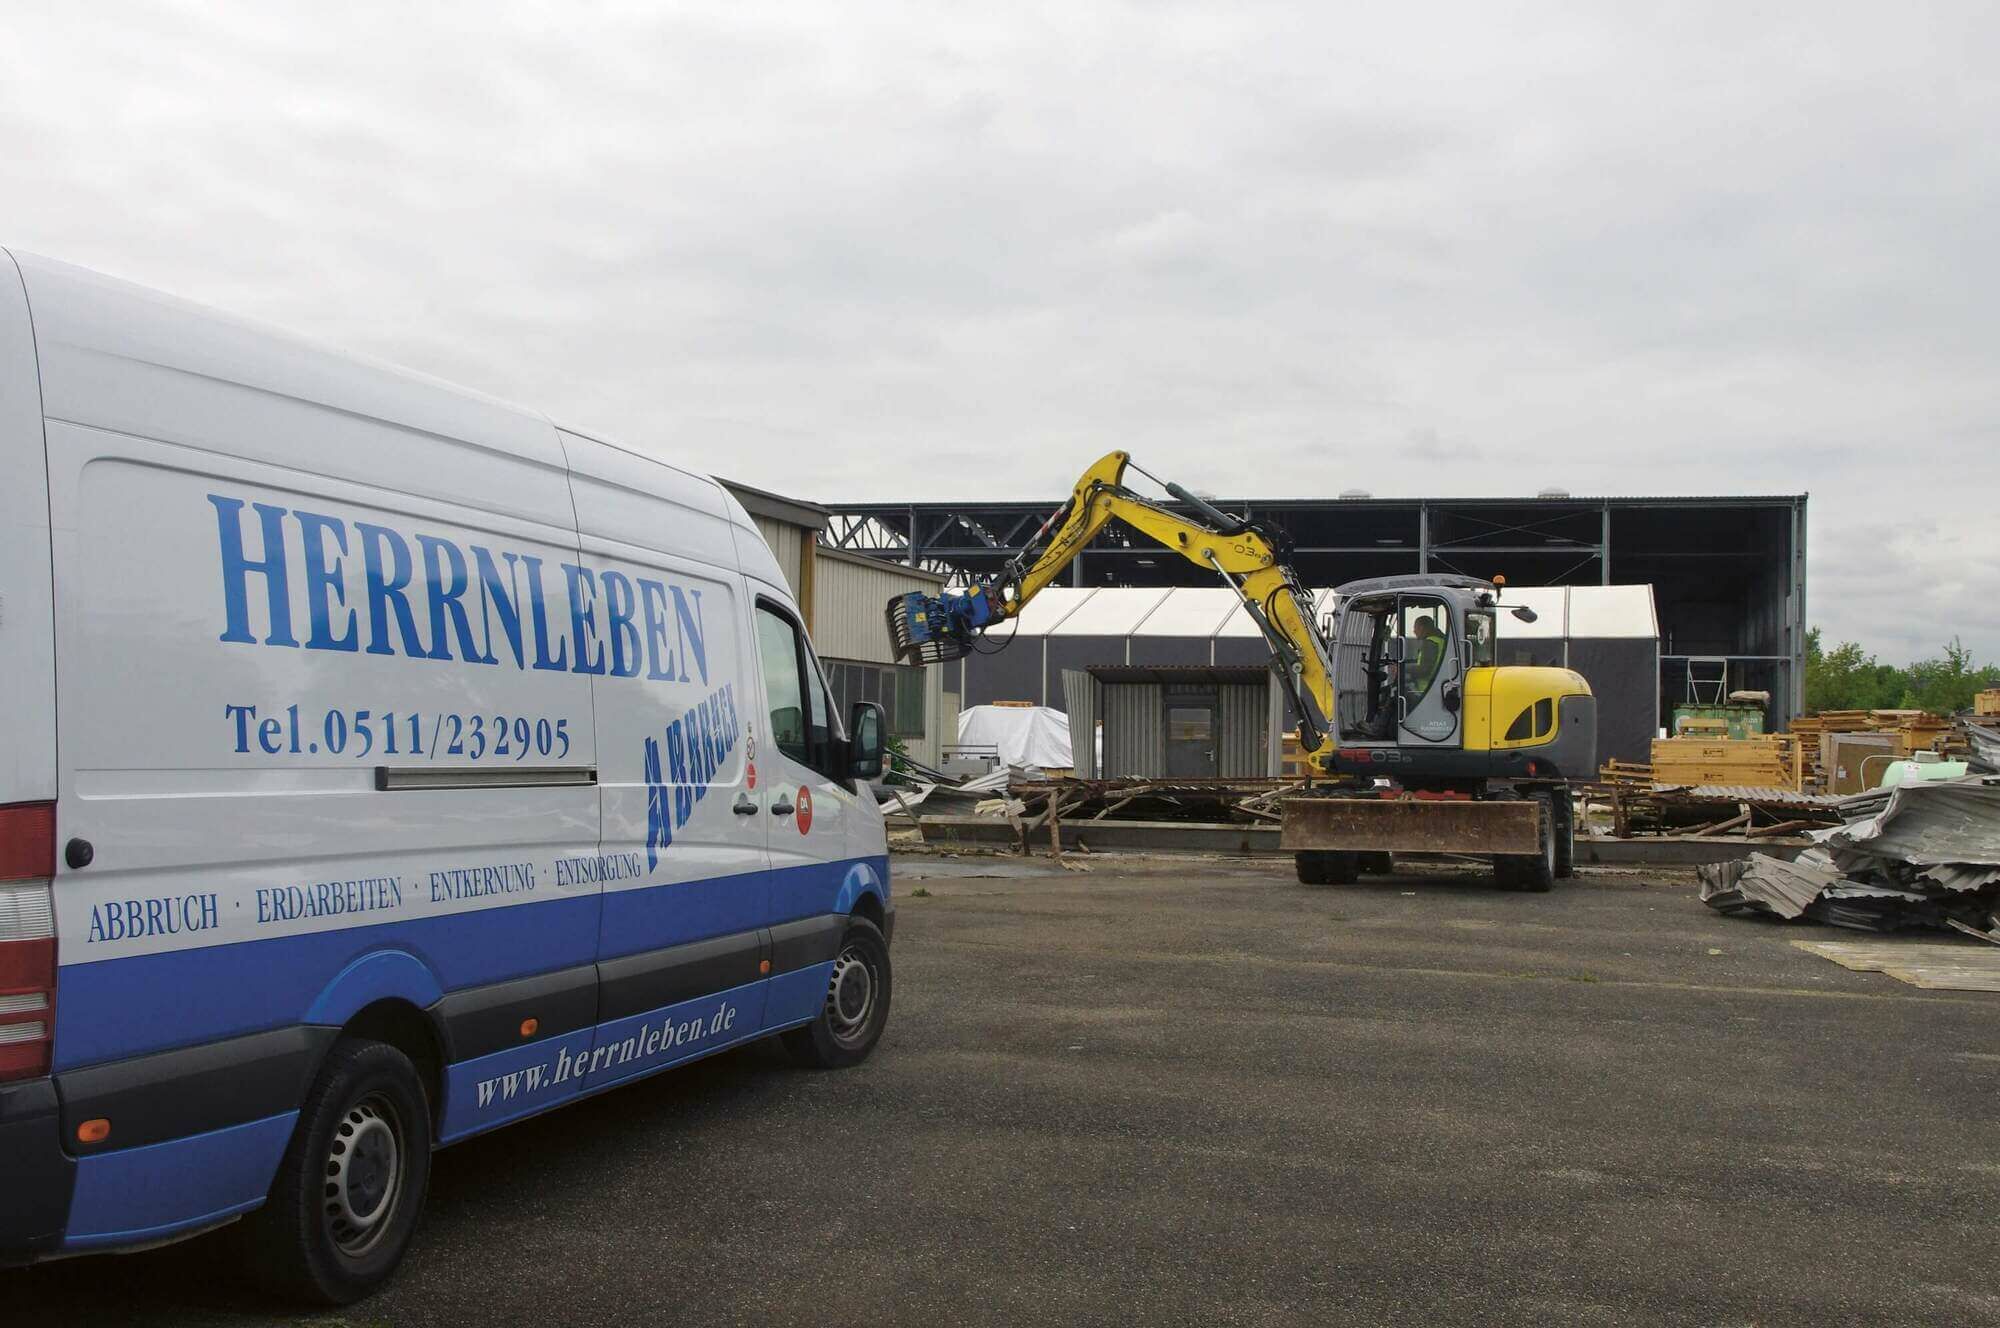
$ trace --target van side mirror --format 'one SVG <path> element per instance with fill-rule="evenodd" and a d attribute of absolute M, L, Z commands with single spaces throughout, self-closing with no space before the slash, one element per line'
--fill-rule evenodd
<path fill-rule="evenodd" d="M 883 774 L 886 748 L 886 718 L 882 706 L 871 702 L 856 702 L 851 709 L 849 724 L 849 777 L 864 779 L 878 778 Z"/>
<path fill-rule="evenodd" d="M 1525 605 L 1514 607 L 1511 611 L 1512 616 L 1525 623 L 1532 623 L 1536 621 L 1538 616 L 1533 609 Z"/>

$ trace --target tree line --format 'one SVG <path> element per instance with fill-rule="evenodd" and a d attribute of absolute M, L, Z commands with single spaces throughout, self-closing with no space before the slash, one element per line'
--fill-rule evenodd
<path fill-rule="evenodd" d="M 1900 666 L 1885 664 L 1856 642 L 1842 642 L 1827 650 L 1823 644 L 1819 628 L 1808 631 L 1804 700 L 1807 713 L 1832 710 L 1919 709 L 1946 716 L 1972 707 L 1974 694 L 1986 689 L 2000 688 L 2000 665 L 1975 663 L 1970 650 L 1956 637 L 1944 647 L 1943 655 Z"/>

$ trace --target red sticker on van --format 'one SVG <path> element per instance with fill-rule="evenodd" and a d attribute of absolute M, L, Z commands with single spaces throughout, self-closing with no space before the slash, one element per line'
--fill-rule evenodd
<path fill-rule="evenodd" d="M 757 777 L 756 768 L 754 762 L 747 763 L 746 773 L 747 787 L 752 790 L 756 789 L 757 781 Z"/>
<path fill-rule="evenodd" d="M 797 796 L 795 820 L 801 833 L 806 834 L 810 830 L 812 818 L 812 802 L 810 788 L 801 785 Z"/>

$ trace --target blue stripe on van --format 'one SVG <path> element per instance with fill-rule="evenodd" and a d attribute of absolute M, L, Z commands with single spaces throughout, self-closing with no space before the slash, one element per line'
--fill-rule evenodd
<path fill-rule="evenodd" d="M 769 873 L 770 897 L 764 909 L 742 913 L 741 892 L 754 888 L 755 872 L 635 890 L 504 905 L 459 913 L 63 966 L 59 976 L 54 1064 L 56 1071 L 300 1023 L 336 976 L 370 954 L 402 950 L 421 962 L 447 992 L 764 924 L 850 910 L 861 893 L 887 894 L 887 856 L 874 856 L 797 866 Z"/>
<path fill-rule="evenodd" d="M 300 1023 L 327 985 L 354 961 L 383 950 L 404 950 L 422 961 L 446 991 L 591 961 L 596 947 L 599 898 L 590 895 L 481 909 L 453 914 L 64 966 L 58 978 L 54 1069 L 58 1072 L 78 1066 Z"/>

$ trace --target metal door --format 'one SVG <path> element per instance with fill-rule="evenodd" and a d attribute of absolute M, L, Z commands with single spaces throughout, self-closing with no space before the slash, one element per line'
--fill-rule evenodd
<path fill-rule="evenodd" d="M 1165 699 L 1165 755 L 1166 773 L 1169 778 L 1214 778 L 1217 774 L 1217 705 L 1213 691 L 1195 695 L 1177 694 L 1170 690 Z"/>

